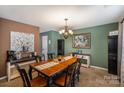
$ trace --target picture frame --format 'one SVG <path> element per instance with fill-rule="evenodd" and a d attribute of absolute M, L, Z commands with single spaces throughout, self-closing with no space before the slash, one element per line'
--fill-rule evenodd
<path fill-rule="evenodd" d="M 30 33 L 26 33 L 14 31 L 11 31 L 10 34 L 10 50 L 16 51 L 19 52 L 21 51 L 26 52 L 33 52 L 34 50 L 34 34 Z"/>
<path fill-rule="evenodd" d="M 73 46 L 72 44 L 73 48 L 81 49 L 82 48 L 86 49 L 91 48 L 91 33 L 83 33 L 79 34 L 74 34 L 72 42 Z"/>

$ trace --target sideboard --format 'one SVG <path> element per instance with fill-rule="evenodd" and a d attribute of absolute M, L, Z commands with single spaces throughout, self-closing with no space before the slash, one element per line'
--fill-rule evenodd
<path fill-rule="evenodd" d="M 8 61 L 7 62 L 7 80 L 9 81 L 20 76 L 15 66 L 15 63 L 17 63 L 22 67 L 26 68 L 28 71 L 29 67 L 29 64 L 36 62 L 35 57 L 31 57 L 33 58 L 24 58 L 16 60 Z"/>
<path fill-rule="evenodd" d="M 82 62 L 81 66 L 88 67 L 90 67 L 91 61 L 91 55 L 90 54 L 86 54 L 74 52 L 72 54 L 73 56 L 77 55 L 75 56 L 81 55 L 82 57 Z"/>

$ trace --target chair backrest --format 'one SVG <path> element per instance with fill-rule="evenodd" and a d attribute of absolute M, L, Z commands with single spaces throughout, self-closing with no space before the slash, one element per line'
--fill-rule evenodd
<path fill-rule="evenodd" d="M 40 61 L 45 61 L 45 55 L 43 54 L 41 55 L 40 56 Z"/>
<path fill-rule="evenodd" d="M 63 86 L 65 86 L 69 85 L 67 84 L 71 82 L 75 73 L 76 69 L 77 62 L 73 64 L 68 66 L 66 74 L 65 83 L 65 85 Z M 68 75 L 69 77 L 70 75 L 69 82 L 67 82 Z M 71 69 L 71 74 L 70 72 Z"/>
<path fill-rule="evenodd" d="M 25 70 L 25 69 L 20 68 L 20 66 L 16 63 L 15 65 L 17 69 L 18 70 L 21 77 L 23 81 L 23 86 L 26 87 L 31 87 L 31 84 L 27 74 Z"/>
<path fill-rule="evenodd" d="M 36 61 L 37 63 L 41 61 L 45 61 L 45 55 L 43 53 L 42 55 L 36 56 Z"/>
<path fill-rule="evenodd" d="M 48 53 L 48 59 L 54 59 L 55 57 L 55 53 Z"/>
<path fill-rule="evenodd" d="M 35 59 L 37 63 L 40 62 L 40 59 L 38 55 L 36 58 L 35 56 Z"/>
<path fill-rule="evenodd" d="M 77 62 L 76 73 L 80 74 L 80 73 L 81 61 L 80 60 Z"/>

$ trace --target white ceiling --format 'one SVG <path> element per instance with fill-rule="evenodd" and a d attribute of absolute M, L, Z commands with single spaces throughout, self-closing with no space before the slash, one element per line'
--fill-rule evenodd
<path fill-rule="evenodd" d="M 121 21 L 124 16 L 124 6 L 105 6 L 101 5 L 93 6 L 83 6 L 85 5 L 79 6 L 58 6 L 60 5 L 54 6 L 42 6 L 44 5 L 38 6 L 34 5 L 36 6 L 31 5 L 33 6 L 0 6 L 0 17 L 1 17 L 17 21 L 29 24 L 35 25 L 40 27 L 41 32 L 52 30 L 58 30 L 65 25 L 64 18 L 68 18 L 69 19 L 68 24 L 72 29 L 76 29 L 93 26 L 105 24 L 115 22 Z"/>

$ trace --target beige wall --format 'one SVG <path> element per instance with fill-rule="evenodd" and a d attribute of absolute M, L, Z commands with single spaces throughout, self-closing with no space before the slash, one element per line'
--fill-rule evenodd
<path fill-rule="evenodd" d="M 10 49 L 10 32 L 13 31 L 21 32 L 30 33 L 34 34 L 35 39 L 34 44 L 36 46 L 34 46 L 36 53 L 37 51 L 39 55 L 40 52 L 39 45 L 39 28 L 35 26 L 22 23 L 16 22 L 14 21 L 1 18 L 0 19 L 0 77 L 5 76 L 6 74 L 6 51 Z"/>

